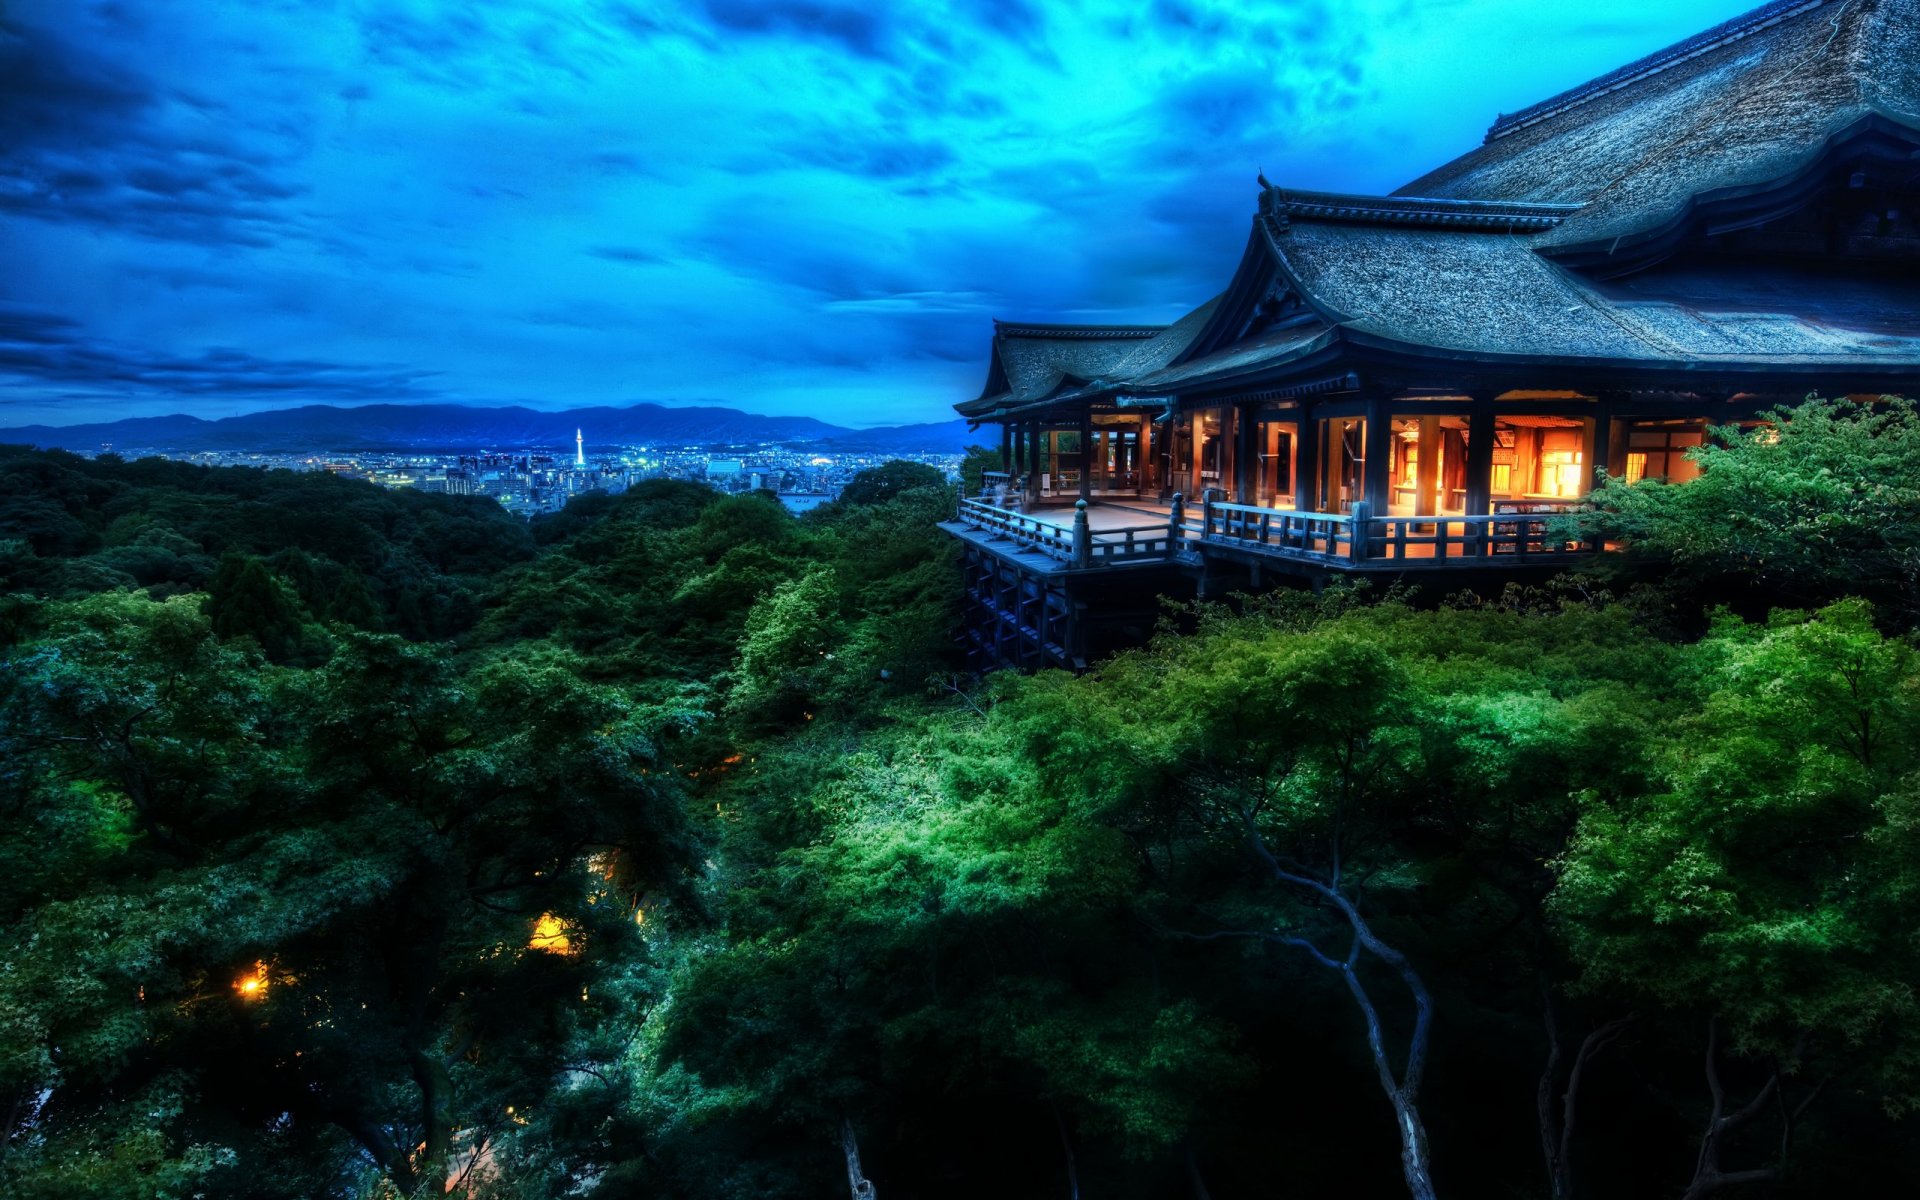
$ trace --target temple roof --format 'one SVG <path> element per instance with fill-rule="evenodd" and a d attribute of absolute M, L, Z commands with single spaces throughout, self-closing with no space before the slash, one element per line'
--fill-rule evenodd
<path fill-rule="evenodd" d="M 1702 192 L 1785 177 L 1819 155 L 1828 140 L 1872 114 L 1920 127 L 1920 0 L 1781 0 L 1494 123 L 1481 147 L 1407 184 L 1396 196 L 1579 204 L 1583 207 L 1539 239 L 1541 247 L 1564 246 L 1621 236 L 1673 218 Z"/>
<path fill-rule="evenodd" d="M 1342 348 L 1509 363 L 1580 363 L 1659 371 L 1857 368 L 1880 379 L 1920 370 L 1920 284 L 1908 275 L 1873 284 L 1845 274 L 1772 282 L 1729 276 L 1679 291 L 1606 282 L 1640 276 L 1706 234 L 1750 228 L 1801 210 L 1826 190 L 1860 186 L 1860 163 L 1889 163 L 1898 188 L 1919 185 L 1920 117 L 1920 0 L 1781 0 L 1495 122 L 1482 146 L 1384 198 L 1264 186 L 1247 250 L 1225 292 L 1167 328 L 997 325 L 988 389 L 958 409 L 970 418 L 1006 414 L 1093 396 L 1153 397 L 1246 384 L 1250 394 L 1343 375 Z"/>
<path fill-rule="evenodd" d="M 955 406 L 963 416 L 978 416 L 1040 401 L 1074 385 L 1126 381 L 1158 369 L 1173 361 L 1202 329 L 1217 303 L 1216 297 L 1167 326 L 1119 326 L 1055 325 L 996 321 L 989 381 L 980 398 Z"/>
<path fill-rule="evenodd" d="M 1506 238 L 1446 230 L 1413 231 L 1348 224 L 1296 222 L 1273 239 L 1285 271 L 1326 316 L 1350 333 L 1406 345 L 1490 356 L 1597 359 L 1634 363 L 1672 363 L 1726 361 L 1786 364 L 1808 359 L 1863 364 L 1920 360 L 1920 328 L 1910 337 L 1852 330 L 1777 311 L 1713 311 L 1679 303 L 1608 296 L 1586 280 Z"/>
<path fill-rule="evenodd" d="M 1779 0 L 1495 123 L 1481 147 L 1411 183 L 1390 199 L 1401 205 L 1392 221 L 1369 213 L 1364 198 L 1332 198 L 1302 205 L 1299 193 L 1270 187 L 1259 219 L 1286 274 L 1319 311 L 1355 334 L 1416 346 L 1494 356 L 1599 359 L 1636 363 L 1709 362 L 1879 364 L 1920 361 L 1920 313 L 1900 335 L 1841 327 L 1826 317 L 1848 305 L 1810 283 L 1800 313 L 1760 310 L 1729 294 L 1706 306 L 1609 294 L 1562 262 L 1625 262 L 1633 246 L 1672 236 L 1712 198 L 1784 192 L 1884 126 L 1920 145 L 1920 0 Z M 1502 236 L 1488 236 L 1504 206 L 1513 227 Z M 1484 215 L 1477 222 L 1448 216 L 1468 204 Z"/>

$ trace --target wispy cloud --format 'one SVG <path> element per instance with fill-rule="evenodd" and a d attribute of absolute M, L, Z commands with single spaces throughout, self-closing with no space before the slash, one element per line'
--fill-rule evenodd
<path fill-rule="evenodd" d="M 393 366 L 347 364 L 307 359 L 274 360 L 227 347 L 209 347 L 191 355 L 175 355 L 116 345 L 88 337 L 78 321 L 55 314 L 0 307 L 0 398 L 15 399 L 8 392 L 48 389 L 69 397 L 87 395 L 169 400 L 204 397 L 256 399 L 265 402 L 351 400 L 360 401 L 426 399 L 437 394 L 424 384 L 430 373 Z"/>

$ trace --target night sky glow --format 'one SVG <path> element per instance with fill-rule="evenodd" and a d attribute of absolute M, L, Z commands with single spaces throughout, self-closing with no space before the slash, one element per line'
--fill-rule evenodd
<path fill-rule="evenodd" d="M 1383 192 L 1476 145 L 1490 120 L 1750 8 L 1750 0 L 1385 0 L 857 3 L 823 0 L 0 0 L 0 426 L 186 412 L 209 417 L 290 404 L 425 400 L 536 405 L 696 401 L 863 425 L 938 420 L 980 388 L 992 318 L 1141 323 L 1173 319 L 1226 284 L 1254 212 L 1256 169 L 1291 187 Z"/>

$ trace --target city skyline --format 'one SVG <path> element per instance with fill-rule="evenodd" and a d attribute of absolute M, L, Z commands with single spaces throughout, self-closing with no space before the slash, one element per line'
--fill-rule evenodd
<path fill-rule="evenodd" d="M 182 413 L 210 418 L 306 403 L 434 402 L 561 409 L 591 404 L 702 403 L 865 426 L 937 421 L 974 390 L 992 318 L 1160 322 L 1204 300 L 1243 243 L 1256 171 L 1293 186 L 1385 192 L 1474 143 L 1497 112 L 1525 105 L 1749 7 L 1743 3 L 1576 5 L 1317 0 L 1260 12 L 1165 0 L 1141 11 L 981 2 L 881 10 L 816 0 L 690 4 L 261 5 L 245 10 L 24 0 L 0 24 L 0 427 Z"/>

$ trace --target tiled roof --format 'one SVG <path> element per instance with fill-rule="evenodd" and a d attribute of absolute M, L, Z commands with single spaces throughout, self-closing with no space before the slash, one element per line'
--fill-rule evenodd
<path fill-rule="evenodd" d="M 1812 360 L 1869 365 L 1920 361 L 1920 326 L 1909 337 L 1843 329 L 1788 312 L 1714 311 L 1681 303 L 1616 299 L 1512 239 L 1471 232 L 1302 223 L 1274 239 L 1287 275 L 1346 331 L 1400 344 L 1486 356 L 1675 363 L 1733 360 L 1782 364 Z"/>
<path fill-rule="evenodd" d="M 1595 79 L 1513 113 L 1500 115 L 1486 134 L 1488 142 L 1519 129 L 1543 121 L 1606 93 L 1623 88 L 1677 65 L 1750 36 L 1797 15 L 1821 6 L 1829 0 L 1776 0 L 1603 75 Z"/>
<path fill-rule="evenodd" d="M 1828 139 L 1874 113 L 1920 125 L 1920 0 L 1823 0 L 1817 3 L 1777 3 L 1495 124 L 1486 144 L 1406 185 L 1399 196 L 1582 205 L 1539 240 L 1543 249 L 1622 237 L 1674 218 L 1696 194 L 1787 176 L 1819 155 Z"/>
<path fill-rule="evenodd" d="M 955 407 L 964 416 L 978 416 L 1044 399 L 1069 384 L 1124 381 L 1163 367 L 1179 355 L 1205 324 L 1217 301 L 1210 300 L 1169 326 L 1086 326 L 996 322 L 993 350 L 1004 374 L 1007 388 Z"/>

